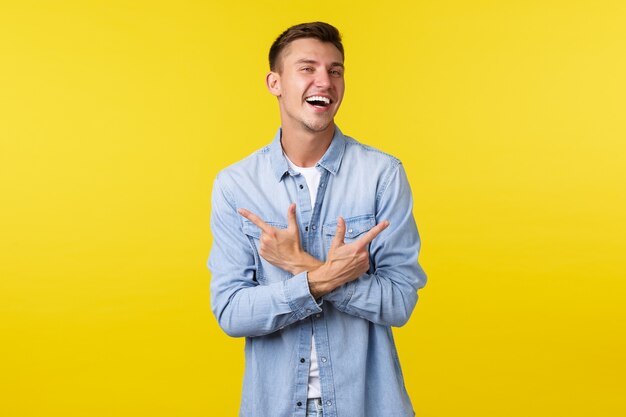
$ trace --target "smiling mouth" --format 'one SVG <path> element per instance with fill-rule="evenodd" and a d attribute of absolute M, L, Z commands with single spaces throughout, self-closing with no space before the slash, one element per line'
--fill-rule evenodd
<path fill-rule="evenodd" d="M 321 107 L 326 107 L 330 105 L 331 104 L 331 100 L 329 98 L 321 96 L 310 96 L 305 99 L 307 103 L 308 103 L 314 106 Z"/>

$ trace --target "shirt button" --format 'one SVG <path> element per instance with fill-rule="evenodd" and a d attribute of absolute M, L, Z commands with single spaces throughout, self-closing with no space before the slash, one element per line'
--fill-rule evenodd
<path fill-rule="evenodd" d="M 310 309 L 306 309 L 307 314 L 308 313 L 311 313 L 313 311 Z"/>
<path fill-rule="evenodd" d="M 314 224 L 312 227 L 313 230 L 316 230 L 316 226 Z"/>
<path fill-rule="evenodd" d="M 353 231 L 353 229 L 349 229 L 348 232 L 348 233 L 352 233 Z"/>
<path fill-rule="evenodd" d="M 321 361 L 325 363 L 326 361 L 327 363 L 327 358 L 326 357 L 322 357 L 321 360 Z"/>
<path fill-rule="evenodd" d="M 302 184 L 300 184 L 299 187 L 301 189 L 303 189 L 304 188 Z"/>
<path fill-rule="evenodd" d="M 332 403 L 330 400 L 326 402 L 327 407 L 328 406 L 331 406 L 332 404 Z"/>
<path fill-rule="evenodd" d="M 302 402 L 298 401 L 297 404 L 298 407 L 302 406 Z"/>
<path fill-rule="evenodd" d="M 304 363 L 305 361 L 304 357 L 303 359 L 302 357 L 300 360 L 301 363 Z"/>
<path fill-rule="evenodd" d="M 321 314 L 316 314 L 316 318 L 320 318 L 321 316 Z"/>

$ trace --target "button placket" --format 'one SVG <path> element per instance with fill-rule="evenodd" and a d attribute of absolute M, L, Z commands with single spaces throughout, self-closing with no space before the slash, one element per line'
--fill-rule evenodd
<path fill-rule="evenodd" d="M 299 173 L 292 177 L 296 187 L 295 192 L 297 207 L 297 218 L 299 229 L 305 233 L 309 233 L 309 228 L 308 226 L 311 220 L 312 210 L 310 196 L 308 190 L 305 186 L 304 177 Z M 304 250 L 310 253 L 311 241 L 305 237 L 301 242 Z"/>
<path fill-rule="evenodd" d="M 330 360 L 326 326 L 323 317 L 323 312 L 318 312 L 310 316 L 314 319 L 310 322 L 314 327 L 314 331 L 316 335 L 316 343 L 322 348 L 317 350 L 318 359 L 320 371 L 320 379 L 322 395 L 325 399 L 319 406 L 328 407 L 328 416 L 336 416 L 336 410 L 334 409 L 333 382 L 331 364 Z M 307 219 L 302 219 L 303 223 L 307 225 L 303 230 L 307 231 L 306 238 L 312 251 L 308 253 L 320 259 L 324 258 L 322 241 L 322 236 L 316 231 L 321 230 L 320 220 L 321 208 L 324 202 L 325 191 L 325 187 L 328 183 L 329 171 L 323 170 L 321 179 L 319 185 L 316 205 L 312 209 L 311 217 Z"/>
<path fill-rule="evenodd" d="M 312 322 L 314 326 L 316 337 L 316 342 L 319 347 L 317 350 L 320 374 L 320 381 L 322 385 L 322 396 L 324 400 L 322 403 L 325 408 L 328 407 L 328 409 L 324 411 L 330 416 L 336 416 L 336 411 L 334 401 L 334 384 L 332 372 L 331 361 L 327 333 L 326 324 L 324 320 L 313 320 Z M 316 313 L 315 318 L 318 315 L 322 316 L 322 313 Z"/>
<path fill-rule="evenodd" d="M 297 372 L 298 375 L 297 392 L 296 398 L 302 399 L 296 403 L 298 409 L 298 416 L 305 408 L 309 373 L 310 341 L 308 344 L 306 339 L 310 340 L 310 333 L 313 329 L 307 329 L 308 321 L 304 319 L 315 312 L 310 308 L 305 307 L 303 317 L 300 322 L 304 324 L 300 329 L 301 335 L 299 345 L 299 354 L 296 360 L 300 365 Z M 311 223 L 312 210 L 310 198 L 308 190 L 305 186 L 304 177 L 300 174 L 292 178 L 294 182 L 291 189 L 295 191 L 294 195 L 296 199 L 298 228 L 305 233 L 301 243 L 304 250 L 310 253 L 311 243 L 309 236 L 307 225 Z"/>

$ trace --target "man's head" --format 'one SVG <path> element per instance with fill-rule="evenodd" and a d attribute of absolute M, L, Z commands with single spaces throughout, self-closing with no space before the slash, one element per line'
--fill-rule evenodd
<path fill-rule="evenodd" d="M 342 58 L 342 62 L 345 59 L 343 46 L 341 40 L 341 36 L 337 28 L 327 23 L 321 22 L 313 22 L 295 25 L 289 28 L 279 35 L 272 45 L 269 52 L 269 59 L 270 71 L 281 73 L 281 54 L 286 47 L 292 42 L 298 39 L 309 38 L 316 39 L 322 42 L 327 42 L 332 44 L 340 51 Z"/>
<path fill-rule="evenodd" d="M 269 92 L 278 98 L 281 115 L 281 123 L 284 129 L 303 129 L 311 133 L 332 131 L 334 127 L 334 117 L 338 110 L 344 94 L 344 53 L 340 35 L 336 28 L 326 23 L 316 22 L 297 25 L 288 29 L 277 38 L 270 50 L 270 71 L 265 79 Z"/>

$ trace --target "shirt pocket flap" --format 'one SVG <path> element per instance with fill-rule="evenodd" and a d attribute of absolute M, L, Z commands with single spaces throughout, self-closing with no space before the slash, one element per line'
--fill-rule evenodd
<path fill-rule="evenodd" d="M 368 231 L 375 226 L 375 220 L 374 215 L 362 215 L 348 218 L 345 219 L 346 229 L 345 238 L 350 239 L 355 239 L 360 235 Z M 328 236 L 336 236 L 337 221 L 325 224 L 323 227 L 324 234 Z"/>
<path fill-rule="evenodd" d="M 243 230 L 244 234 L 257 239 L 261 239 L 260 238 L 261 231 L 260 228 L 251 222 L 247 220 L 244 220 L 243 225 Z"/>

